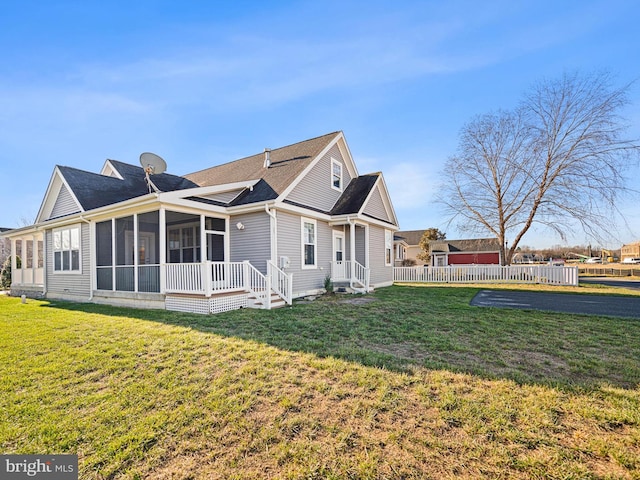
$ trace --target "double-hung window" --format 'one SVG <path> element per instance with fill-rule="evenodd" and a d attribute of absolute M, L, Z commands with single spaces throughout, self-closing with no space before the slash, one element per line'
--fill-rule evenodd
<path fill-rule="evenodd" d="M 331 161 L 331 170 L 332 174 L 331 179 L 331 187 L 336 190 L 342 191 L 343 178 L 342 175 L 342 164 L 336 160 L 332 158 Z"/>
<path fill-rule="evenodd" d="M 302 268 L 316 268 L 317 246 L 317 237 L 316 232 L 317 228 L 317 224 L 315 220 L 302 218 L 302 258 L 303 256 Z"/>
<path fill-rule="evenodd" d="M 55 272 L 81 272 L 80 261 L 80 225 L 53 230 L 53 246 L 54 268 Z"/>
<path fill-rule="evenodd" d="M 389 230 L 385 230 L 385 265 L 390 266 L 392 263 L 393 235 L 392 231 Z"/>

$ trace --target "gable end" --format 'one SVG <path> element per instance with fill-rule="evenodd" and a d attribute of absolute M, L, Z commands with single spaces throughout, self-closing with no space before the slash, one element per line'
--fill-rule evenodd
<path fill-rule="evenodd" d="M 63 184 L 61 187 L 52 209 L 47 219 L 56 218 L 80 212 L 77 204 L 66 185 Z"/>

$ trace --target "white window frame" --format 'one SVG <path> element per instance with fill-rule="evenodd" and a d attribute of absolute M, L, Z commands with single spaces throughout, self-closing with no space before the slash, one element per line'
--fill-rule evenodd
<path fill-rule="evenodd" d="M 385 265 L 390 267 L 393 263 L 393 232 L 390 230 L 385 230 L 385 247 L 384 251 L 385 259 Z"/>
<path fill-rule="evenodd" d="M 331 188 L 340 192 L 344 191 L 343 190 L 343 167 L 342 163 L 335 159 L 331 157 Z M 334 181 L 336 176 L 334 173 L 334 166 L 338 166 L 340 171 L 339 174 L 339 186 L 335 186 Z"/>
<path fill-rule="evenodd" d="M 301 217 L 301 269 L 317 269 L 318 262 L 317 255 L 318 232 L 317 227 L 317 220 L 308 218 Z M 306 246 L 308 245 L 313 245 L 314 249 L 313 248 L 314 255 L 313 259 L 315 263 L 311 264 L 305 264 Z M 309 224 L 313 225 L 313 230 L 314 234 L 313 243 L 306 243 L 306 237 L 305 224 Z"/>
<path fill-rule="evenodd" d="M 58 228 L 52 230 L 52 258 L 53 274 L 82 274 L 82 231 L 81 224 L 75 224 L 69 226 Z M 78 247 L 73 249 L 72 238 L 72 231 L 77 230 L 78 234 Z M 73 261 L 73 256 L 72 252 L 76 250 L 78 251 L 78 269 L 72 269 Z M 64 265 L 63 252 L 69 252 L 69 269 L 64 269 Z M 62 248 L 63 246 L 64 232 L 68 232 L 69 238 L 69 248 Z M 61 255 L 61 269 L 56 268 L 56 255 L 59 251 Z M 60 235 L 60 248 L 56 248 L 56 236 Z"/>

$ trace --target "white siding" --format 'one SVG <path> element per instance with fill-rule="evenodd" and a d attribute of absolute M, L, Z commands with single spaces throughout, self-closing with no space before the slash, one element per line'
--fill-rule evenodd
<path fill-rule="evenodd" d="M 332 246 L 332 229 L 327 223 L 317 220 L 317 254 L 316 262 L 317 268 L 311 269 L 302 269 L 301 222 L 301 216 L 278 212 L 277 216 L 278 222 L 278 256 L 287 256 L 290 260 L 290 267 L 284 271 L 293 274 L 293 297 L 301 296 L 309 292 L 323 288 L 325 277 L 331 273 Z"/>
<path fill-rule="evenodd" d="M 363 211 L 366 214 L 378 219 L 386 221 L 391 221 L 383 202 L 382 196 L 378 187 L 376 186 L 370 197 L 368 202 Z"/>
<path fill-rule="evenodd" d="M 388 283 L 393 281 L 393 266 L 385 266 L 385 229 L 377 226 L 371 225 L 369 228 L 370 275 L 370 282 L 373 286 L 380 284 Z"/>
<path fill-rule="evenodd" d="M 325 211 L 329 211 L 333 206 L 343 192 L 331 188 L 332 173 L 331 166 L 331 158 L 333 158 L 342 164 L 343 183 L 343 191 L 351 180 L 343 158 L 338 147 L 334 146 L 318 162 L 298 184 L 287 197 L 287 200 L 315 208 Z"/>
<path fill-rule="evenodd" d="M 366 256 L 366 228 L 359 226 L 357 226 L 355 230 L 355 260 L 362 265 L 367 267 Z"/>
<path fill-rule="evenodd" d="M 50 215 L 49 218 L 55 218 L 79 212 L 80 211 L 75 201 L 65 185 L 62 185 L 61 189 L 55 202 Z"/>
<path fill-rule="evenodd" d="M 219 193 L 203 196 L 205 198 L 216 201 L 224 203 L 228 203 L 241 193 L 243 189 L 239 189 L 231 191 Z"/>
<path fill-rule="evenodd" d="M 53 267 L 53 255 L 52 230 L 47 230 L 45 234 L 46 250 L 46 268 L 47 276 L 46 281 L 47 297 L 54 298 L 75 299 L 83 301 L 89 300 L 91 292 L 90 289 L 91 276 L 90 265 L 90 230 L 89 225 L 85 223 L 81 223 L 81 262 L 82 268 L 81 273 L 70 273 L 54 272 Z"/>
<path fill-rule="evenodd" d="M 254 213 L 234 216 L 229 220 L 230 224 L 230 261 L 235 262 L 239 262 L 249 260 L 251 264 L 266 275 L 266 263 L 270 258 L 271 254 L 270 239 L 270 216 L 265 212 Z M 244 230 L 238 230 L 236 226 L 239 221 L 244 225 Z"/>

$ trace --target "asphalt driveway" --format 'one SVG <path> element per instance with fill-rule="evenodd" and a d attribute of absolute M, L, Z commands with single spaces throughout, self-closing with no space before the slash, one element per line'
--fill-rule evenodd
<path fill-rule="evenodd" d="M 581 294 L 583 295 L 554 293 L 496 290 L 480 290 L 469 303 L 473 306 L 486 307 L 511 308 L 529 310 L 538 310 L 555 312 L 636 318 L 640 319 L 640 297 L 628 297 L 605 295 Z"/>
<path fill-rule="evenodd" d="M 633 289 L 640 289 L 640 281 L 636 280 L 632 280 L 624 278 L 606 277 L 579 277 L 579 283 L 596 284 L 600 284 L 610 286 L 626 288 Z"/>

